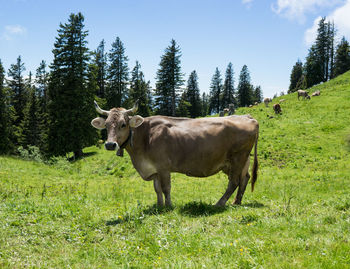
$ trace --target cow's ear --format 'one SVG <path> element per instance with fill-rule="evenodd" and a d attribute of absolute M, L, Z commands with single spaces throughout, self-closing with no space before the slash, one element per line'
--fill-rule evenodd
<path fill-rule="evenodd" d="M 96 118 L 91 121 L 91 125 L 97 129 L 105 129 L 105 119 L 100 117 L 98 117 Z"/>
<path fill-rule="evenodd" d="M 129 123 L 130 127 L 135 128 L 139 127 L 144 121 L 144 118 L 138 115 L 131 117 Z"/>

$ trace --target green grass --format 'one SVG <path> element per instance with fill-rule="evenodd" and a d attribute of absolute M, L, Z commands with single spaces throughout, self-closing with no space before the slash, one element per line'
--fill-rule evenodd
<path fill-rule="evenodd" d="M 287 100 L 282 105 L 283 115 L 274 115 L 271 103 L 269 109 L 262 105 L 238 110 L 239 115 L 249 113 L 260 122 L 260 135 L 258 147 L 260 167 L 258 180 L 253 194 L 248 189 L 240 206 L 227 205 L 224 209 L 212 206 L 221 196 L 227 184 L 227 177 L 221 173 L 205 179 L 190 178 L 180 174 L 172 174 L 172 195 L 174 208 L 159 209 L 155 207 L 156 198 L 152 182 L 145 182 L 137 175 L 126 153 L 124 158 L 116 157 L 114 153 L 91 147 L 84 150 L 88 154 L 84 159 L 71 163 L 61 159 L 50 165 L 11 157 L 0 157 L 0 267 L 99 268 L 111 267 L 162 268 L 185 268 L 189 267 L 230 268 L 348 268 L 350 263 L 350 71 L 332 81 L 315 87 L 310 91 L 321 90 L 321 96 L 313 98 L 309 101 L 297 101 L 296 94 L 279 97 Z"/>

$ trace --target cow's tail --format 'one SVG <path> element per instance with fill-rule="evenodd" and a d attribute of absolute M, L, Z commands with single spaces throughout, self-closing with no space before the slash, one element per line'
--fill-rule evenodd
<path fill-rule="evenodd" d="M 252 193 L 254 190 L 254 186 L 257 179 L 258 164 L 257 151 L 257 146 L 258 142 L 259 130 L 256 135 L 255 147 L 254 151 L 254 161 L 252 171 L 251 187 Z"/>

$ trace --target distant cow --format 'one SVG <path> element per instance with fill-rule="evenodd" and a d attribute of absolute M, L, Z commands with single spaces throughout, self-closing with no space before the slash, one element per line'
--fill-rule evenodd
<path fill-rule="evenodd" d="M 228 114 L 229 116 L 234 114 L 235 112 L 234 104 L 229 104 L 229 110 Z"/>
<path fill-rule="evenodd" d="M 280 98 L 279 103 L 285 102 L 287 100 L 285 99 L 281 99 Z"/>
<path fill-rule="evenodd" d="M 273 105 L 273 109 L 276 115 L 277 114 L 281 114 L 282 110 L 281 111 L 281 107 L 279 103 Z"/>
<path fill-rule="evenodd" d="M 304 101 L 305 97 L 306 99 L 310 99 L 310 98 L 307 91 L 301 90 L 299 90 L 297 91 L 298 95 L 298 100 L 301 100 L 299 99 L 301 95 L 302 96 Z"/>
<path fill-rule="evenodd" d="M 229 109 L 227 108 L 226 107 L 223 111 L 219 111 L 219 116 L 222 117 L 229 113 Z"/>
<path fill-rule="evenodd" d="M 252 168 L 252 191 L 257 178 L 258 164 L 257 147 L 259 123 L 249 115 L 239 116 L 231 116 L 223 118 L 215 117 L 210 117 L 193 119 L 162 116 L 153 116 L 144 118 L 138 115 L 134 115 L 137 110 L 137 103 L 132 109 L 116 108 L 107 111 L 100 108 L 95 101 L 96 112 L 105 116 L 105 118 L 100 117 L 93 119 L 91 123 L 95 128 L 102 129 L 106 128 L 108 137 L 104 147 L 108 150 L 115 151 L 121 156 L 124 149 L 128 152 L 135 168 L 143 179 L 147 181 L 153 180 L 154 189 L 157 195 L 157 206 L 164 206 L 163 194 L 165 198 L 165 205 L 171 206 L 171 180 L 170 173 L 175 172 L 194 177 L 205 177 L 213 175 L 221 171 L 228 175 L 229 182 L 226 191 L 217 203 L 216 206 L 223 206 L 238 187 L 235 204 L 240 204 L 250 177 L 249 171 L 250 152 L 254 149 L 254 162 Z"/>
<path fill-rule="evenodd" d="M 318 90 L 316 91 L 313 93 L 312 92 L 312 97 L 316 96 L 320 96 L 320 91 Z"/>
<path fill-rule="evenodd" d="M 266 107 L 268 107 L 269 102 L 273 101 L 272 100 L 271 98 L 266 97 L 265 99 L 264 97 L 264 102 Z"/>

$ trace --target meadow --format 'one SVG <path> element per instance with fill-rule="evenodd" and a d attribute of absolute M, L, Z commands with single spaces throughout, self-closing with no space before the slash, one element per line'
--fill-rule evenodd
<path fill-rule="evenodd" d="M 202 268 L 350 268 L 350 71 L 333 80 L 310 89 L 310 93 L 320 89 L 321 96 L 298 102 L 296 93 L 275 98 L 267 109 L 263 104 L 249 108 L 238 109 L 237 114 L 250 114 L 260 122 L 258 153 L 260 168 L 254 192 L 250 192 L 250 184 L 240 206 L 232 205 L 234 194 L 225 208 L 213 207 L 227 186 L 227 177 L 222 173 L 206 178 L 195 178 L 177 174 L 172 174 L 172 196 L 174 207 L 158 209 L 152 182 L 143 181 L 133 167 L 127 154 L 122 158 L 95 146 L 84 149 L 85 158 L 70 163 L 64 158 L 56 158 L 48 162 L 28 160 L 5 156 L 0 156 L 0 268 L 21 268 L 25 267 L 44 268 L 155 268 Z M 272 104 L 283 98 L 287 100 L 281 104 L 283 115 L 275 115 L 272 110 Z"/>

